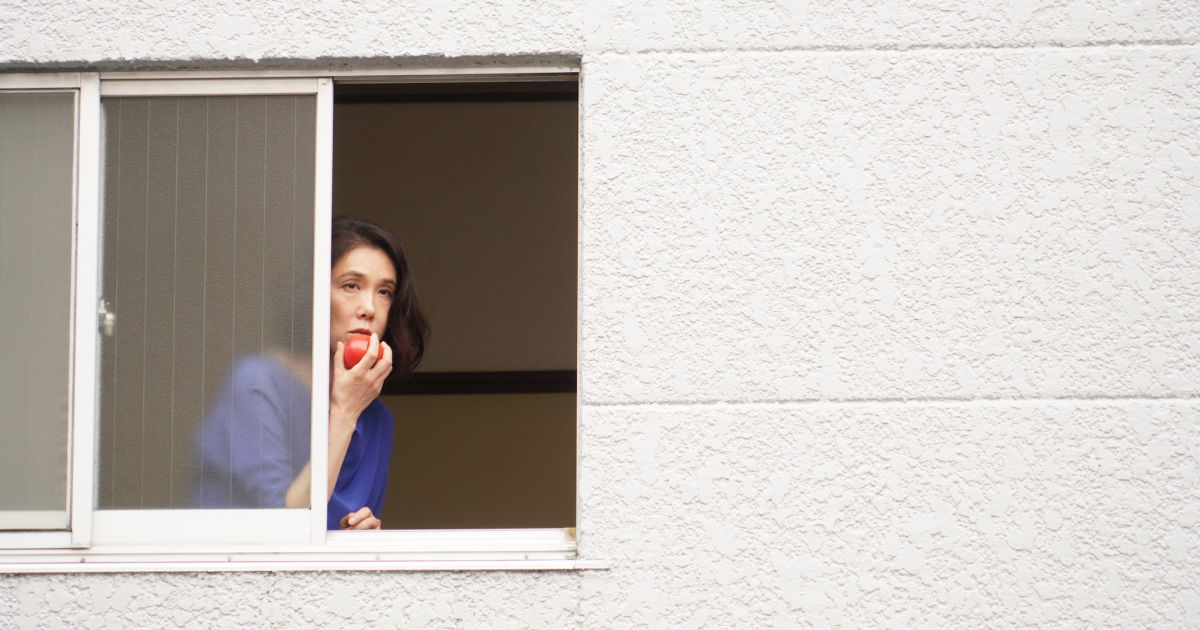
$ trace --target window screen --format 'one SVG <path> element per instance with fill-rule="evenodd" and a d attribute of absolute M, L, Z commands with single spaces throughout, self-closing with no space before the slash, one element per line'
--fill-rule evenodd
<path fill-rule="evenodd" d="M 71 257 L 75 98 L 74 92 L 0 94 L 0 346 L 5 353 L 0 365 L 0 483 L 0 529 L 28 529 L 66 528 L 67 506 Z"/>
<path fill-rule="evenodd" d="M 283 506 L 285 488 L 309 460 L 311 374 L 315 96 L 105 98 L 102 102 L 104 123 L 102 296 L 115 324 L 101 336 L 99 508 L 234 508 Z"/>

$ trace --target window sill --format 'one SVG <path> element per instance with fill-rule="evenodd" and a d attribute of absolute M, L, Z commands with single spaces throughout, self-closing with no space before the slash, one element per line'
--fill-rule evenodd
<path fill-rule="evenodd" d="M 175 545 L 150 547 L 127 545 L 96 546 L 85 550 L 0 550 L 0 574 L 27 573 L 184 572 L 265 571 L 499 571 L 586 570 L 608 569 L 607 563 L 578 559 L 572 530 L 475 530 L 330 532 L 325 545 L 262 546 Z"/>
<path fill-rule="evenodd" d="M 109 559 L 75 558 L 61 558 L 50 561 L 40 557 L 35 561 L 10 563 L 11 557 L 0 557 L 0 574 L 119 573 L 224 572 L 349 571 L 558 571 L 607 570 L 610 566 L 605 562 L 578 560 L 409 560 L 326 558 L 327 553 L 309 553 L 300 554 L 283 554 L 270 559 L 262 559 L 262 553 L 253 558 L 231 555 L 226 558 L 192 558 L 182 559 L 177 555 L 159 558 L 149 553 L 136 558 Z"/>

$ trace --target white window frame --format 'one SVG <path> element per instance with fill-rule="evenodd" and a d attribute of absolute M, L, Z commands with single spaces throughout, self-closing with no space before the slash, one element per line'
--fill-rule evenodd
<path fill-rule="evenodd" d="M 577 569 L 604 566 L 578 559 L 575 528 L 492 530 L 389 530 L 369 532 L 331 532 L 326 530 L 326 475 L 313 475 L 309 509 L 231 510 L 98 510 L 95 504 L 98 400 L 99 274 L 103 232 L 100 226 L 102 97 L 135 96 L 313 94 L 316 98 L 313 318 L 313 358 L 328 353 L 320 331 L 328 329 L 333 131 L 333 82 L 530 81 L 579 77 L 579 67 L 532 67 L 465 70 L 423 69 L 322 72 L 308 71 L 149 72 L 0 74 L 0 91 L 65 90 L 77 93 L 74 205 L 76 231 L 72 256 L 73 322 L 69 461 L 70 525 L 67 531 L 0 532 L 0 572 L 284 570 Z M 327 465 L 328 423 L 312 422 L 313 470 L 323 470 Z M 328 391 L 324 388 L 313 388 L 312 418 L 328 418 Z M 313 383 L 328 382 L 328 362 L 313 360 Z"/>

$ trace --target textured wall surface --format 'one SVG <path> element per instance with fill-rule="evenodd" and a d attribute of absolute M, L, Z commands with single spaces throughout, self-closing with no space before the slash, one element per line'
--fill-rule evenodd
<path fill-rule="evenodd" d="M 1200 7 L 1195 0 L 1095 0 L 1027 0 L 1016 2 L 957 0 L 819 2 L 808 0 L 494 0 L 479 2 L 332 0 L 315 4 L 286 0 L 185 2 L 181 0 L 26 0 L 0 3 L 0 60 L 31 63 L 122 61 L 237 60 L 492 55 L 659 51 L 739 51 L 759 49 L 1025 46 L 1048 44 L 1074 46 L 1116 43 L 1194 43 L 1200 40 Z"/>
<path fill-rule="evenodd" d="M 580 50 L 578 7 L 567 1 L 514 0 L 468 3 L 409 0 L 394 2 L 339 0 L 317 3 L 290 1 L 243 2 L 238 0 L 186 1 L 83 0 L 75 3 L 56 0 L 25 0 L 0 4 L 0 58 L 14 62 L 50 63 L 54 62 L 219 60 L 306 59 L 321 57 L 370 57 L 493 55 L 566 52 Z"/>
<path fill-rule="evenodd" d="M 685 0 L 646 2 L 635 0 L 596 1 L 583 29 L 586 42 L 594 47 L 618 51 L 768 49 L 802 47 L 849 48 L 1023 46 L 1051 43 L 1070 46 L 1112 42 L 1195 42 L 1200 34 L 1200 12 L 1194 0 L 1166 0 L 1155 2 L 1032 0 L 1015 2 L 954 0 L 854 0 L 835 2 L 773 0 L 755 3 L 742 0 Z"/>
<path fill-rule="evenodd" d="M 598 402 L 890 398 L 989 398 L 1013 396 L 1191 395 L 1200 377 L 1200 47 L 964 51 L 599 55 L 586 66 L 583 334 L 581 350 L 587 400 Z"/>
<path fill-rule="evenodd" d="M 352 621 L 413 627 L 1137 627 L 1200 627 L 1200 297 L 1200 4 L 1194 0 L 973 2 L 520 1 L 305 4 L 272 0 L 262 2 L 29 2 L 0 4 L 0 69 L 81 65 L 223 65 L 251 60 L 360 59 L 363 65 L 423 56 L 546 57 L 563 54 L 582 59 L 580 555 L 611 563 L 611 570 L 567 573 L 335 573 L 0 576 L 0 617 L 8 627 L 327 625 Z"/>
<path fill-rule="evenodd" d="M 583 453 L 587 501 L 584 511 L 589 550 L 623 559 L 607 583 L 585 577 L 584 611 L 627 627 L 761 627 L 767 625 L 827 627 L 1196 627 L 1200 620 L 1196 567 L 1200 489 L 1196 482 L 1200 433 L 1200 402 L 1047 402 L 977 403 L 855 403 L 851 404 L 678 406 L 592 410 L 584 413 L 582 443 L 600 447 Z"/>

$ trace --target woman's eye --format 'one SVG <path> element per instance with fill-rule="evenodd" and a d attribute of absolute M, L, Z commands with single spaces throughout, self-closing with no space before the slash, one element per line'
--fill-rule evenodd
<path fill-rule="evenodd" d="M 384 289 L 380 291 L 380 294 L 390 299 L 391 298 L 393 297 L 393 292 L 389 289 Z"/>
<path fill-rule="evenodd" d="M 356 290 L 359 288 L 357 283 L 350 282 L 345 284 L 344 283 L 343 288 L 349 290 Z"/>

